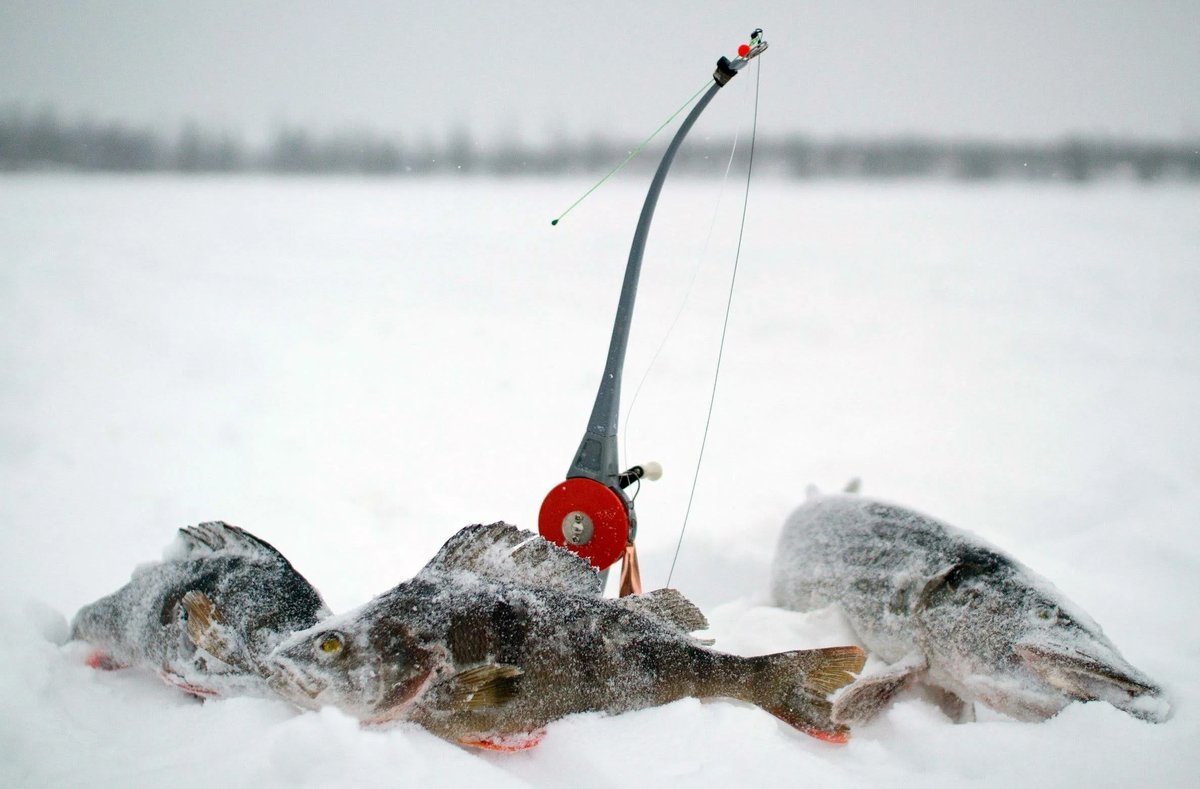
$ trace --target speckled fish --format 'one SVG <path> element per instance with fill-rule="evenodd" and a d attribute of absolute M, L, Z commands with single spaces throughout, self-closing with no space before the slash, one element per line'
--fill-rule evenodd
<path fill-rule="evenodd" d="M 330 614 L 318 593 L 274 547 L 243 530 L 219 521 L 181 529 L 161 561 L 139 567 L 125 587 L 79 610 L 71 625 L 72 637 L 95 647 L 87 662 L 95 668 L 143 667 L 156 671 L 163 680 L 191 694 L 202 697 L 246 694 L 270 695 L 260 662 L 286 635 L 312 626 Z"/>
<path fill-rule="evenodd" d="M 600 711 L 612 714 L 663 704 L 686 697 L 725 697 L 753 703 L 808 734 L 837 743 L 846 740 L 847 728 L 831 722 L 828 695 L 852 679 L 865 660 L 861 648 L 845 647 L 742 657 L 716 652 L 689 634 L 708 626 L 702 614 L 678 592 L 669 589 L 621 599 L 604 599 L 600 575 L 584 561 L 531 533 L 502 523 L 460 530 L 418 575 L 352 612 L 332 618 L 281 643 L 268 662 L 273 688 L 302 707 L 334 705 L 368 723 L 411 721 L 454 743 L 512 751 L 536 745 L 547 723 L 574 713 Z"/>
<path fill-rule="evenodd" d="M 1165 720 L 1171 708 L 1157 685 L 1126 661 L 1094 621 L 1044 578 L 974 536 L 913 511 L 856 495 L 815 496 L 791 515 L 784 528 L 773 567 L 772 591 L 780 606 L 805 611 L 835 604 L 845 615 L 868 651 L 890 664 L 887 668 L 859 679 L 835 700 L 833 719 L 845 723 L 860 723 L 873 717 L 904 687 L 919 682 L 939 691 L 944 710 L 959 720 L 973 720 L 975 701 L 1020 720 L 1035 721 L 1052 717 L 1073 701 L 1102 700 L 1140 719 L 1156 722 Z"/>

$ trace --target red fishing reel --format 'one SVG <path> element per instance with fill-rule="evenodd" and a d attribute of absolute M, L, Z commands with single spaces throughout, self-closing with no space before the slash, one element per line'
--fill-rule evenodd
<path fill-rule="evenodd" d="M 630 515 L 625 499 L 614 490 L 595 480 L 583 477 L 572 477 L 558 484 L 545 497 L 539 513 L 539 532 L 547 540 L 568 549 L 585 559 L 598 570 L 603 571 L 615 563 L 622 555 L 629 540 Z"/>
<path fill-rule="evenodd" d="M 589 477 L 570 477 L 553 488 L 544 499 L 539 515 L 539 532 L 546 539 L 579 555 L 600 571 L 606 570 L 624 555 L 636 535 L 636 521 L 632 502 L 622 491 L 630 485 L 643 479 L 656 480 L 662 477 L 662 466 L 655 461 L 632 467 L 615 477 L 616 487 L 610 487 Z"/>

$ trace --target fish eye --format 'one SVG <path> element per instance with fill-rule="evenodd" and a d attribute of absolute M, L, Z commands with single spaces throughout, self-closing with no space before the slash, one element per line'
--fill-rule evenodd
<path fill-rule="evenodd" d="M 1057 611 L 1055 607 L 1047 605 L 1043 605 L 1036 610 L 1036 615 L 1040 620 L 1047 621 L 1055 619 L 1057 615 Z"/>
<path fill-rule="evenodd" d="M 339 654 L 343 650 L 344 644 L 344 638 L 340 633 L 332 632 L 325 635 L 318 643 L 318 647 L 321 653 L 331 656 Z"/>

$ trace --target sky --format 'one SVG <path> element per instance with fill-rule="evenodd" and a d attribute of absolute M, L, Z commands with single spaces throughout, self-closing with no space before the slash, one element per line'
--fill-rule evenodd
<path fill-rule="evenodd" d="M 482 138 L 540 138 L 601 132 L 634 136 L 647 133 L 700 87 L 720 54 L 732 54 L 754 27 L 763 27 L 771 47 L 761 60 L 760 129 L 822 136 L 919 134 L 1021 139 L 1081 134 L 1193 139 L 1200 135 L 1200 8 L 1198 0 L 1125 2 L 986 0 L 967 2 L 803 2 L 799 0 L 654 2 L 386 2 L 240 2 L 0 0 L 0 107 L 54 108 L 66 119 L 118 120 L 170 131 L 188 119 L 253 137 L 290 124 L 321 131 L 365 129 L 398 136 L 435 136 L 460 129 Z M 706 121 L 708 132 L 743 126 L 753 104 L 753 79 L 741 78 L 740 99 Z"/>

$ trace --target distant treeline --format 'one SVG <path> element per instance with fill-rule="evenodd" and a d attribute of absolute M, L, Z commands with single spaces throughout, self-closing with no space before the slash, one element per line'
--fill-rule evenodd
<path fill-rule="evenodd" d="M 174 136 L 114 123 L 61 122 L 52 111 L 29 115 L 13 108 L 0 112 L 0 171 L 54 170 L 128 172 L 231 173 L 236 172 L 387 175 L 461 173 L 507 176 L 601 173 L 625 157 L 631 148 L 630 143 L 596 136 L 582 141 L 562 138 L 539 147 L 511 142 L 481 146 L 464 131 L 413 144 L 366 132 L 315 135 L 298 128 L 282 128 L 265 145 L 249 146 L 238 136 L 188 123 Z M 1176 143 L 1077 137 L 1041 142 L 1010 142 L 909 137 L 865 139 L 817 139 L 800 135 L 758 139 L 755 149 L 755 171 L 769 171 L 797 178 L 916 178 L 1061 180 L 1081 182 L 1097 178 L 1200 181 L 1200 140 Z M 675 169 L 705 174 L 722 174 L 730 156 L 731 140 L 690 140 L 679 153 Z M 630 166 L 653 167 L 659 157 L 646 154 Z M 743 139 L 734 164 L 744 166 L 749 150 Z"/>

